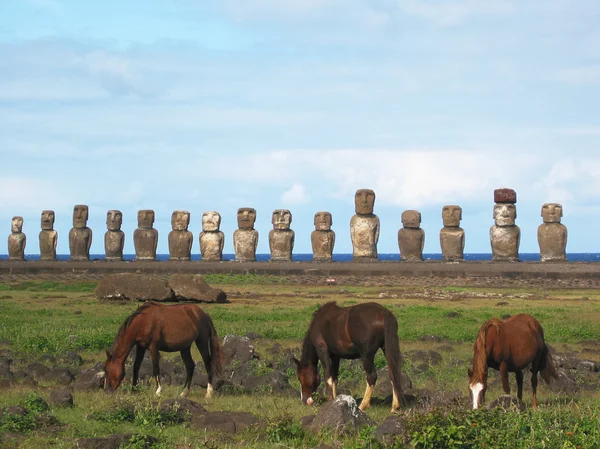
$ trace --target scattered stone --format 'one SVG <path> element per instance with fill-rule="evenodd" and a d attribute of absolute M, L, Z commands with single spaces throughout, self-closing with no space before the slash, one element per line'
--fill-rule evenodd
<path fill-rule="evenodd" d="M 326 428 L 336 434 L 356 433 L 362 427 L 367 425 L 371 426 L 375 424 L 368 415 L 359 408 L 355 400 L 351 396 L 345 395 L 338 395 L 334 400 L 326 402 L 319 410 L 310 427 L 314 430 L 319 431 Z"/>
<path fill-rule="evenodd" d="M 495 304 L 497 306 L 504 306 L 509 305 L 509 302 L 505 301 L 501 301 Z"/>
<path fill-rule="evenodd" d="M 191 427 L 202 431 L 214 431 L 232 434 L 233 433 L 238 433 L 244 430 L 245 428 L 259 424 L 259 419 L 255 416 L 246 412 L 212 412 L 207 414 L 194 417 L 190 424 Z"/>
<path fill-rule="evenodd" d="M 55 367 L 42 376 L 41 379 L 46 382 L 54 382 L 58 383 L 62 385 L 67 385 L 71 383 L 75 378 L 69 369 L 65 368 Z"/>
<path fill-rule="evenodd" d="M 428 351 L 417 350 L 413 350 L 405 353 L 406 356 L 411 359 L 412 363 L 422 363 L 434 365 L 434 366 L 440 364 L 444 358 L 438 352 L 430 350 Z"/>
<path fill-rule="evenodd" d="M 60 356 L 59 359 L 61 362 L 72 366 L 80 366 L 84 363 L 83 359 L 80 355 L 75 352 L 69 351 Z"/>
<path fill-rule="evenodd" d="M 198 275 L 191 275 L 177 274 L 170 277 L 168 285 L 172 290 L 175 297 L 179 300 L 215 303 L 223 303 L 227 302 L 227 296 L 225 292 L 219 289 L 213 288 L 208 285 L 202 276 Z"/>
<path fill-rule="evenodd" d="M 446 315 L 447 318 L 456 318 L 460 317 L 460 315 L 459 313 L 455 311 L 450 311 L 452 312 L 448 312 Z"/>
<path fill-rule="evenodd" d="M 50 371 L 46 366 L 38 362 L 34 362 L 34 363 L 29 364 L 26 369 L 27 372 L 32 376 L 37 379 L 42 377 Z"/>
<path fill-rule="evenodd" d="M 49 399 L 51 405 L 59 407 L 72 407 L 74 404 L 72 395 L 70 391 L 66 389 L 62 388 L 51 391 Z"/>
<path fill-rule="evenodd" d="M 43 354 L 40 358 L 40 362 L 46 365 L 50 365 L 54 366 L 56 363 L 56 358 L 53 356 L 49 354 Z"/>
<path fill-rule="evenodd" d="M 156 438 L 150 435 L 140 435 L 126 434 L 124 435 L 114 435 L 102 438 L 82 438 L 77 441 L 77 448 L 82 449 L 118 449 L 122 447 L 129 447 L 135 445 L 136 448 L 145 449 L 151 449 L 158 441 Z"/>
<path fill-rule="evenodd" d="M 95 390 L 102 389 L 104 385 L 104 367 L 102 362 L 98 362 L 94 367 L 87 369 L 83 371 L 77 376 L 75 381 L 74 388 L 77 391 L 91 391 Z"/>
<path fill-rule="evenodd" d="M 381 424 L 376 427 L 374 435 L 381 443 L 386 444 L 392 444 L 396 438 L 398 438 L 402 436 L 405 427 L 405 423 L 404 419 L 399 416 L 393 415 L 389 415 Z"/>
<path fill-rule="evenodd" d="M 203 406 L 196 402 L 185 398 L 181 398 L 177 399 L 171 399 L 164 402 L 160 405 L 159 410 L 162 412 L 176 412 L 180 423 L 181 422 L 188 421 L 197 416 L 202 416 L 207 414 L 208 412 Z"/>
<path fill-rule="evenodd" d="M 222 346 L 225 366 L 235 360 L 243 363 L 247 362 L 255 357 L 254 347 L 248 337 L 243 337 L 232 335 L 226 335 L 223 340 L 223 344 Z"/>

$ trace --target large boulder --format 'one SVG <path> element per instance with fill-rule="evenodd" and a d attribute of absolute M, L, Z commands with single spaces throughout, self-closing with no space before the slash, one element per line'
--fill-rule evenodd
<path fill-rule="evenodd" d="M 168 283 L 165 279 L 155 276 L 130 273 L 121 273 L 106 276 L 98 282 L 95 292 L 96 298 L 104 300 L 132 300 L 145 301 L 149 300 L 158 301 L 168 301 L 173 299 L 174 295 Z"/>
<path fill-rule="evenodd" d="M 219 411 L 193 417 L 189 427 L 203 431 L 227 433 L 229 434 L 238 433 L 244 430 L 245 428 L 259 424 L 260 420 L 255 416 L 246 412 L 234 412 Z"/>
<path fill-rule="evenodd" d="M 338 395 L 334 400 L 326 402 L 319 410 L 310 426 L 314 430 L 319 431 L 326 428 L 336 434 L 348 434 L 357 433 L 360 428 L 364 426 L 371 426 L 375 424 L 368 415 L 359 408 L 355 400 L 351 396 L 345 395 Z"/>
<path fill-rule="evenodd" d="M 169 284 L 177 300 L 215 303 L 222 303 L 227 302 L 227 294 L 223 291 L 209 286 L 201 275 L 191 275 L 177 274 L 170 277 Z"/>

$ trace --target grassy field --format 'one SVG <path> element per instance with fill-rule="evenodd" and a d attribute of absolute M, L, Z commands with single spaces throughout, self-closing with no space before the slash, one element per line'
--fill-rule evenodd
<path fill-rule="evenodd" d="M 263 354 L 275 343 L 298 350 L 314 309 L 333 299 L 343 306 L 366 301 L 377 301 L 392 310 L 398 319 L 402 351 L 435 350 L 442 354 L 443 362 L 424 371 L 406 360 L 404 366 L 415 387 L 441 391 L 461 391 L 466 396 L 468 362 L 472 354 L 472 343 L 481 324 L 491 317 L 524 312 L 534 315 L 543 325 L 547 342 L 559 351 L 580 351 L 589 340 L 600 340 L 600 292 L 593 290 L 521 290 L 462 288 L 398 288 L 290 285 L 278 277 L 214 275 L 206 280 L 230 294 L 231 303 L 201 305 L 211 316 L 221 338 L 228 334 L 243 335 L 250 331 L 261 336 L 255 343 L 257 352 Z M 41 410 L 17 422 L 0 417 L 0 432 L 5 434 L 4 444 L 16 447 L 73 447 L 75 439 L 117 433 L 150 434 L 158 439 L 157 447 L 315 447 L 321 442 L 348 448 L 381 447 L 373 435 L 373 428 L 366 428 L 356 437 L 339 439 L 327 434 L 315 435 L 302 429 L 298 422 L 302 416 L 315 413 L 317 408 L 303 407 L 298 398 L 274 394 L 219 394 L 207 403 L 202 388 L 194 387 L 190 397 L 210 410 L 247 411 L 261 417 L 263 424 L 230 438 L 198 432 L 186 425 L 174 424 L 169 417 L 157 411 L 152 386 L 133 394 L 122 388 L 113 396 L 102 392 L 76 393 L 74 408 Z M 0 349 L 11 351 L 15 368 L 39 360 L 45 354 L 60 355 L 68 351 L 78 351 L 88 367 L 103 359 L 105 348 L 109 347 L 120 325 L 140 304 L 131 302 L 99 302 L 93 295 L 94 283 L 66 283 L 30 282 L 15 284 L 0 284 Z M 600 396 L 596 390 L 569 397 L 552 393 L 542 383 L 538 392 L 539 410 L 519 414 L 481 411 L 473 412 L 464 408 L 422 411 L 405 409 L 407 439 L 395 446 L 426 447 L 600 447 Z M 41 384 L 35 388 L 22 384 L 13 384 L 0 392 L 0 407 L 35 404 L 37 398 L 47 399 L 52 385 Z M 364 390 L 364 374 L 357 366 L 342 361 L 340 387 L 346 382 L 353 396 L 361 397 Z M 389 405 L 375 405 L 366 411 L 377 424 L 388 416 Z M 61 425 L 38 428 L 35 423 L 41 416 L 54 418 Z M 161 399 L 175 398 L 181 386 L 166 386 Z M 496 382 L 487 394 L 488 401 L 502 394 Z M 444 341 L 436 343 L 421 337 L 430 335 L 439 337 Z M 128 447 L 143 447 L 142 442 L 134 439 Z M 598 355 L 585 353 L 585 358 L 598 361 Z M 378 366 L 386 366 L 381 354 L 376 361 Z M 530 395 L 526 388 L 523 401 L 530 403 Z M 290 383 L 297 389 L 297 381 L 292 377 Z M 199 353 L 194 349 L 193 358 L 199 360 Z"/>

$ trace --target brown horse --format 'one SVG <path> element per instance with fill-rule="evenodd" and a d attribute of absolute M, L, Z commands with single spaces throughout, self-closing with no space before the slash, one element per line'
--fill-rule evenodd
<path fill-rule="evenodd" d="M 327 381 L 328 400 L 335 398 L 340 359 L 361 359 L 366 375 L 367 385 L 363 400 L 360 405 L 361 410 L 368 408 L 377 377 L 374 361 L 375 354 L 381 348 L 384 352 L 388 365 L 389 374 L 393 389 L 392 413 L 396 411 L 403 400 L 400 371 L 401 367 L 401 358 L 398 335 L 398 324 L 394 314 L 384 307 L 376 303 L 365 303 L 342 309 L 333 302 L 329 302 L 316 311 L 310 324 L 303 343 L 301 360 L 294 359 L 297 366 L 297 375 L 301 385 L 301 399 L 304 404 L 310 405 L 314 402 L 312 396 L 321 382 L 317 363 L 321 361 Z"/>
<path fill-rule="evenodd" d="M 181 396 L 185 397 L 189 392 L 195 364 L 191 356 L 191 345 L 195 342 L 204 362 L 208 377 L 206 398 L 210 398 L 213 390 L 213 376 L 219 376 L 222 371 L 222 352 L 218 337 L 210 316 L 195 305 L 187 304 L 166 305 L 154 302 L 146 302 L 125 320 L 117 333 L 111 349 L 106 351 L 107 359 L 104 365 L 105 381 L 104 388 L 108 391 L 116 390 L 125 376 L 125 362 L 132 348 L 136 345 L 136 352 L 133 370 L 132 388 L 137 385 L 139 371 L 146 350 L 150 350 L 153 366 L 153 373 L 157 386 L 156 394 L 160 395 L 162 389 L 159 378 L 159 351 L 173 352 L 179 351 L 184 362 L 187 376 Z"/>
<path fill-rule="evenodd" d="M 546 383 L 550 383 L 553 378 L 558 378 L 549 350 L 544 340 L 544 332 L 539 322 L 529 314 L 519 314 L 502 321 L 494 317 L 486 322 L 481 328 L 474 344 L 473 368 L 468 371 L 470 382 L 469 386 L 473 409 L 477 409 L 484 401 L 487 387 L 487 371 L 489 367 L 500 371 L 503 388 L 506 394 L 510 394 L 510 388 L 508 378 L 508 372 L 515 372 L 517 381 L 517 397 L 522 401 L 523 375 L 522 370 L 530 365 L 532 374 L 531 381 L 533 394 L 532 407 L 537 408 L 536 392 L 538 380 L 537 376 L 539 372 Z"/>

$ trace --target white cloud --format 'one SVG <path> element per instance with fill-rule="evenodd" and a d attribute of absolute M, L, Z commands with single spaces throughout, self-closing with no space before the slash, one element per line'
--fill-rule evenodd
<path fill-rule="evenodd" d="M 290 189 L 284 192 L 281 196 L 281 200 L 283 204 L 287 204 L 294 205 L 307 203 L 309 201 L 309 197 L 303 184 L 295 183 Z"/>
<path fill-rule="evenodd" d="M 24 177 L 13 176 L 11 177 L 0 177 L 0 213 L 4 215 L 25 215 L 35 213 L 40 213 L 45 209 L 62 209 L 70 204 L 64 197 L 62 188 L 53 184 L 50 179 L 35 179 Z"/>

